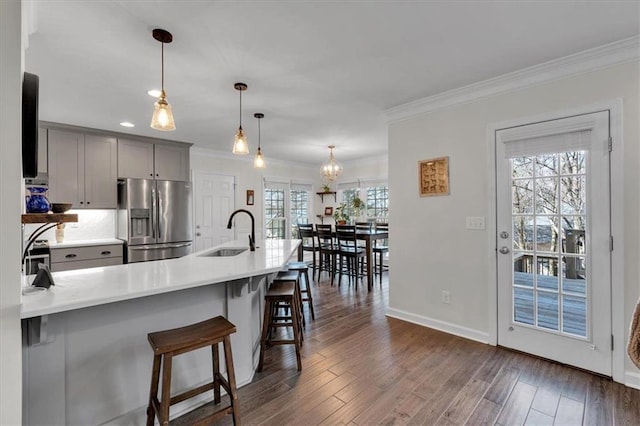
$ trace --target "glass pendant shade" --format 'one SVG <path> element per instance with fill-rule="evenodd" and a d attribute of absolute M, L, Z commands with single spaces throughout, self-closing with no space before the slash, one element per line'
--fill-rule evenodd
<path fill-rule="evenodd" d="M 150 126 L 154 129 L 164 131 L 172 131 L 176 129 L 171 107 L 171 106 L 166 100 L 166 92 L 163 90 L 160 96 L 156 102 L 155 101 L 154 110 Z"/>
<path fill-rule="evenodd" d="M 330 154 L 329 161 L 321 166 L 321 175 L 326 181 L 331 182 L 338 178 L 343 172 L 343 167 L 341 163 L 335 159 L 333 154 L 333 150 L 336 146 L 329 146 Z"/>
<path fill-rule="evenodd" d="M 233 154 L 244 155 L 249 154 L 249 150 L 247 140 L 242 128 L 240 126 L 235 136 L 233 148 L 232 152 Z"/>
<path fill-rule="evenodd" d="M 159 96 L 154 105 L 154 109 L 150 125 L 150 127 L 156 130 L 167 131 L 172 131 L 176 129 L 171 106 L 166 99 L 166 93 L 164 89 L 164 44 L 172 42 L 173 38 L 172 34 L 165 30 L 157 28 L 152 31 L 153 38 L 161 43 L 161 91 Z"/>
<path fill-rule="evenodd" d="M 232 151 L 233 154 L 242 155 L 249 154 L 249 150 L 248 143 L 246 137 L 242 128 L 242 92 L 247 90 L 248 86 L 244 83 L 239 82 L 234 84 L 234 88 L 239 92 L 239 127 L 237 132 L 235 135 L 234 143 Z"/>
<path fill-rule="evenodd" d="M 265 168 L 266 166 L 263 155 L 260 148 L 258 148 L 256 155 L 254 159 L 254 168 Z"/>

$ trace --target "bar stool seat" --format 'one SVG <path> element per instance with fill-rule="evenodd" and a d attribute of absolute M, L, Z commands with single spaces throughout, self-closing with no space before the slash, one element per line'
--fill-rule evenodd
<path fill-rule="evenodd" d="M 231 414 L 235 425 L 240 423 L 240 418 L 231 346 L 230 335 L 236 332 L 236 327 L 222 316 L 218 316 L 198 323 L 174 329 L 149 333 L 148 340 L 154 352 L 154 356 L 149 401 L 147 409 L 147 425 L 153 425 L 156 415 L 161 425 L 169 425 L 169 407 L 190 398 L 213 389 L 214 403 L 218 405 L 221 401 L 221 387 L 225 389 L 230 399 L 230 404 L 221 408 L 197 421 L 203 425 L 227 414 Z M 174 396 L 170 396 L 172 363 L 172 357 L 211 345 L 213 366 L 213 380 L 208 383 Z M 223 344 L 228 381 L 220 374 L 218 346 L 219 342 Z M 158 401 L 158 393 L 161 363 L 162 365 L 162 388 L 161 399 Z"/>

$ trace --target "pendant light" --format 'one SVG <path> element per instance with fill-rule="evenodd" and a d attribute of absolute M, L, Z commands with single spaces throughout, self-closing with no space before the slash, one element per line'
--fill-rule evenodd
<path fill-rule="evenodd" d="M 154 110 L 150 126 L 154 129 L 164 131 L 172 131 L 176 129 L 171 107 L 166 98 L 166 93 L 164 89 L 164 43 L 172 43 L 172 34 L 165 30 L 161 29 L 154 29 L 152 33 L 154 39 L 160 42 L 162 46 L 161 55 L 161 92 L 154 106 Z"/>
<path fill-rule="evenodd" d="M 240 114 L 239 127 L 237 133 L 236 132 L 232 153 L 240 155 L 244 155 L 249 154 L 248 144 L 244 133 L 242 127 L 242 92 L 247 90 L 248 86 L 243 83 L 235 83 L 234 88 L 239 91 L 240 104 Z"/>
<path fill-rule="evenodd" d="M 330 154 L 329 161 L 321 166 L 321 175 L 329 182 L 331 182 L 338 178 L 342 172 L 343 168 L 342 164 L 335 159 L 333 153 L 334 145 L 327 146 L 330 150 Z"/>
<path fill-rule="evenodd" d="M 254 159 L 254 168 L 265 168 L 266 166 L 261 149 L 261 135 L 260 122 L 263 117 L 264 119 L 264 113 L 254 113 L 254 117 L 258 119 L 258 143 L 259 143 L 256 155 Z"/>

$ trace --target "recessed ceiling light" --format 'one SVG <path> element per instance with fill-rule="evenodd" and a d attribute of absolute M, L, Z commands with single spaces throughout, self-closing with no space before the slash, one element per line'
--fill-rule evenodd
<path fill-rule="evenodd" d="M 124 121 L 125 122 L 121 122 L 120 125 L 124 127 L 130 127 L 128 128 L 135 127 L 135 125 L 134 124 L 130 122 Z"/>
<path fill-rule="evenodd" d="M 156 98 L 160 97 L 161 93 L 161 90 L 156 89 L 152 89 L 147 91 L 148 95 L 153 97 Z"/>

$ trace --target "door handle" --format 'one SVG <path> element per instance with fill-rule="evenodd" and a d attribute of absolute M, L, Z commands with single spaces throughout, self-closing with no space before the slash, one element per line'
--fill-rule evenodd
<path fill-rule="evenodd" d="M 103 251 L 102 250 L 101 255 L 110 255 L 111 253 L 112 252 L 108 250 L 107 251 Z"/>
<path fill-rule="evenodd" d="M 200 237 L 198 236 L 201 236 L 201 234 L 202 233 L 198 232 L 197 231 L 196 236 Z"/>
<path fill-rule="evenodd" d="M 501 233 L 500 231 L 499 237 L 503 239 L 507 239 L 509 237 L 509 233 L 506 231 L 502 231 Z"/>
<path fill-rule="evenodd" d="M 500 248 L 499 251 L 502 254 L 507 254 L 511 251 L 505 246 L 504 246 Z"/>
<path fill-rule="evenodd" d="M 68 254 L 64 257 L 67 258 L 74 258 L 78 256 L 75 254 Z"/>

